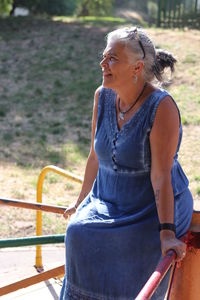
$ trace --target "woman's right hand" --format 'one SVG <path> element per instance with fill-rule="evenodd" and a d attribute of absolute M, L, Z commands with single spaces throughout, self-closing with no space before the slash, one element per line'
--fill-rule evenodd
<path fill-rule="evenodd" d="M 176 261 L 180 261 L 185 257 L 186 253 L 186 244 L 180 240 L 176 238 L 174 233 L 170 231 L 166 230 L 164 230 L 160 232 L 161 242 L 161 250 L 163 255 L 165 256 L 169 250 L 174 250 L 176 253 Z"/>
<path fill-rule="evenodd" d="M 70 205 L 65 211 L 63 215 L 64 218 L 66 219 L 72 215 L 72 214 L 76 212 L 76 208 L 75 205 Z"/>

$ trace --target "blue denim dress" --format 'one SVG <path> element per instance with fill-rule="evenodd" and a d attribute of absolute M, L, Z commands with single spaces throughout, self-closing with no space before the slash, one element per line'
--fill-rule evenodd
<path fill-rule="evenodd" d="M 95 149 L 99 162 L 99 170 L 91 191 L 78 208 L 76 214 L 72 216 L 68 225 L 65 241 L 66 245 L 66 273 L 61 292 L 60 299 L 65 300 L 133 300 L 153 271 L 161 257 L 160 242 L 158 227 L 159 223 L 153 190 L 150 178 L 151 156 L 149 137 L 158 105 L 165 96 L 169 95 L 166 91 L 159 89 L 153 92 L 140 107 L 129 121 L 119 131 L 117 123 L 115 102 L 117 97 L 113 90 L 102 88 L 99 98 L 97 122 L 95 138 Z M 188 228 L 191 220 L 193 208 L 193 202 L 191 194 L 188 188 L 188 181 L 177 159 L 178 156 L 176 152 L 171 173 L 175 207 L 174 219 L 177 230 L 177 236 L 184 234 Z M 163 300 L 168 283 L 165 279 L 152 299 Z M 180 124 L 179 142 L 177 149 L 178 153 L 182 135 L 182 128 Z"/>

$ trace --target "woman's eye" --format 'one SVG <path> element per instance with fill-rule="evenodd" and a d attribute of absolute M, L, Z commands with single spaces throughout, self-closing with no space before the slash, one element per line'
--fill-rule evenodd
<path fill-rule="evenodd" d="M 110 61 L 115 61 L 116 59 L 116 58 L 112 56 L 108 56 L 104 55 L 100 58 L 103 60 L 108 59 Z"/>

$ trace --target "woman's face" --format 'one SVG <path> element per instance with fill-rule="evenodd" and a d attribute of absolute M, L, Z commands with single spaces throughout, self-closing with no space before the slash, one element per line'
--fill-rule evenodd
<path fill-rule="evenodd" d="M 133 81 L 134 70 L 133 66 L 134 65 L 129 63 L 127 52 L 125 45 L 119 42 L 112 42 L 108 43 L 103 53 L 103 58 L 100 64 L 103 74 L 103 83 L 102 83 L 105 88 L 119 89 L 124 87 L 130 80 L 131 84 Z"/>

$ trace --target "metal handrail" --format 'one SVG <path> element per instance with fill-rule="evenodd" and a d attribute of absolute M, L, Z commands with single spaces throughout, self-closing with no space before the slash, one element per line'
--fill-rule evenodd
<path fill-rule="evenodd" d="M 176 254 L 174 250 L 169 250 L 167 253 L 161 260 L 158 264 L 155 271 L 153 273 L 148 280 L 144 286 L 135 299 L 136 300 L 147 300 L 151 299 L 152 296 L 158 287 L 160 283 L 165 276 L 171 265 L 174 261 L 176 257 Z"/>
<path fill-rule="evenodd" d="M 25 209 L 39 210 L 47 212 L 62 214 L 63 214 L 67 207 L 61 206 L 50 205 L 37 203 L 35 202 L 29 202 L 21 200 L 15 199 L 10 199 L 0 198 L 0 204 L 14 207 L 27 208 Z"/>
<path fill-rule="evenodd" d="M 33 236 L 30 237 L 16 238 L 0 239 L 0 249 L 3 248 L 19 247 L 36 245 L 62 243 L 64 242 L 64 239 L 65 235 L 63 234 L 59 234 L 55 235 L 46 235 L 37 237 Z"/>
<path fill-rule="evenodd" d="M 49 279 L 55 277 L 64 275 L 65 271 L 65 267 L 66 266 L 62 265 L 61 266 L 48 270 L 33 276 L 23 279 L 13 283 L 7 285 L 2 287 L 0 287 L 0 296 L 2 296 L 18 290 L 24 288 L 25 288 Z"/>
<path fill-rule="evenodd" d="M 0 287 L 0 296 L 2 296 L 20 289 L 27 287 L 45 280 L 47 280 L 53 277 L 58 276 L 64 275 L 64 271 L 65 267 L 64 265 L 57 267 L 44 272 L 38 274 L 13 283 L 2 287 Z M 62 235 L 53 235 L 34 237 L 30 237 L 2 239 L 0 241 L 0 248 L 13 247 L 17 247 L 33 245 L 37 245 L 55 243 L 64 243 L 64 234 Z M 0 198 L 0 205 L 4 205 L 23 208 L 50 212 L 63 214 L 66 208 L 67 207 L 60 206 L 48 205 L 22 201 L 23 200 L 10 199 L 6 199 Z"/>
<path fill-rule="evenodd" d="M 44 167 L 41 172 L 38 179 L 37 190 L 37 201 L 38 203 L 42 203 L 42 190 L 45 177 L 48 172 L 53 172 L 59 175 L 61 175 L 71 180 L 82 184 L 83 180 L 82 177 L 75 175 L 72 173 L 68 171 L 66 171 L 58 167 L 51 165 L 47 165 L 49 166 Z M 38 269 L 43 269 L 42 258 L 42 250 L 41 245 L 37 246 L 36 247 L 36 256 L 35 267 Z M 36 216 L 36 236 L 41 236 L 42 234 L 42 213 L 41 211 L 37 211 Z"/>

